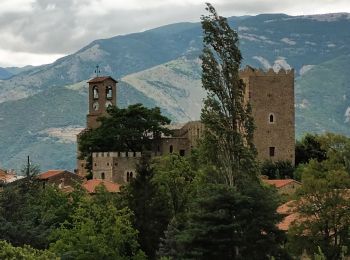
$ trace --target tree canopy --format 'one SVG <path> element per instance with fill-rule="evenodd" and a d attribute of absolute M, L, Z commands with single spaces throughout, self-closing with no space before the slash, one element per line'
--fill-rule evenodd
<path fill-rule="evenodd" d="M 245 85 L 239 76 L 239 69 L 242 58 L 241 53 L 238 47 L 238 34 L 228 24 L 226 18 L 219 16 L 214 8 L 211 4 L 207 4 L 208 15 L 202 16 L 202 26 L 204 35 L 203 42 L 204 46 L 202 56 L 202 81 L 203 87 L 207 92 L 207 97 L 204 101 L 204 107 L 201 114 L 201 119 L 205 126 L 205 132 L 204 143 L 206 147 L 208 161 L 218 167 L 224 182 L 232 186 L 236 184 L 244 178 L 248 178 L 252 179 L 256 173 L 255 157 L 256 153 L 253 143 L 253 134 L 254 128 L 253 119 L 251 115 L 251 107 L 244 98 L 245 90 Z"/>
<path fill-rule="evenodd" d="M 118 209 L 110 195 L 102 187 L 93 198 L 84 196 L 75 208 L 71 218 L 65 221 L 63 225 L 52 233 L 51 238 L 54 242 L 50 246 L 50 250 L 65 259 L 126 259 L 146 259 L 144 254 L 140 249 L 137 240 L 138 231 L 132 227 L 132 212 L 127 208 Z"/>
<path fill-rule="evenodd" d="M 291 249 L 296 255 L 300 255 L 303 249 L 307 250 L 309 254 L 317 253 L 320 248 L 327 259 L 341 259 L 344 249 L 350 250 L 350 237 L 349 233 L 350 221 L 350 173 L 349 169 L 350 139 L 344 136 L 329 133 L 318 137 L 320 149 L 324 151 L 323 156 L 327 159 L 319 160 L 319 158 L 312 159 L 302 167 L 302 187 L 299 192 L 299 198 L 296 209 L 300 216 L 300 221 L 296 221 L 290 230 L 289 235 L 289 245 Z"/>
<path fill-rule="evenodd" d="M 127 151 L 137 152 L 151 150 L 152 146 L 152 139 L 161 136 L 161 134 L 169 135 L 172 132 L 164 126 L 170 123 L 170 119 L 162 115 L 160 110 L 158 107 L 152 108 L 147 108 L 140 104 L 136 104 L 126 107 L 128 108 L 108 107 L 108 116 L 97 119 L 101 122 L 100 128 L 92 129 L 88 129 L 79 136 L 78 146 L 80 153 L 80 158 L 85 159 L 91 157 L 91 152 L 116 151 L 122 152 Z M 91 167 L 89 163 L 87 167 Z"/>

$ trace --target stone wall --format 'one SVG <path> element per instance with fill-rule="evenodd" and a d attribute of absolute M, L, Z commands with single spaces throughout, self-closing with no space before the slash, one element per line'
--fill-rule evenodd
<path fill-rule="evenodd" d="M 294 102 L 294 70 L 288 71 L 280 70 L 277 74 L 272 70 L 265 72 L 259 70 L 255 70 L 248 67 L 240 75 L 246 84 L 246 94 L 252 107 L 252 113 L 256 128 L 254 135 L 254 143 L 257 149 L 259 160 L 270 160 L 274 161 L 281 160 L 290 160 L 294 165 L 295 157 L 295 125 Z"/>
<path fill-rule="evenodd" d="M 100 152 L 98 153 L 93 153 L 93 166 L 92 170 L 94 179 L 103 179 L 121 184 L 124 184 L 130 181 L 131 179 L 136 177 L 136 166 L 141 157 L 141 153 L 139 152 L 133 153 L 135 152 Z"/>

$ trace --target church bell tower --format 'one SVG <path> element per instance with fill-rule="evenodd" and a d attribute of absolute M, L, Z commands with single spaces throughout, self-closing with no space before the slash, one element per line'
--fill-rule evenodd
<path fill-rule="evenodd" d="M 101 124 L 97 120 L 99 117 L 107 115 L 107 108 L 110 106 L 116 106 L 116 85 L 117 81 L 109 76 L 99 76 L 101 77 L 96 77 L 88 81 L 89 87 L 89 112 L 87 116 L 87 129 L 93 129 L 97 128 Z"/>

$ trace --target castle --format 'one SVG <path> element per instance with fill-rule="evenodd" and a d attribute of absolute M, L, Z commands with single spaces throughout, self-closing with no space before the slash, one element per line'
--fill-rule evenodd
<path fill-rule="evenodd" d="M 252 107 L 252 115 L 254 119 L 256 128 L 254 135 L 254 141 L 258 154 L 258 160 L 262 161 L 266 160 L 279 161 L 277 160 L 291 161 L 294 165 L 295 155 L 295 131 L 294 100 L 294 70 L 290 70 L 286 71 L 282 69 L 278 72 L 275 72 L 271 69 L 267 72 L 247 66 L 244 70 L 240 71 L 240 76 L 246 86 L 245 99 L 249 101 Z M 135 177 L 135 171 L 136 165 L 141 156 L 141 152 L 116 151 L 92 152 L 92 171 L 94 179 L 104 179 L 121 184 L 125 184 Z M 89 87 L 89 113 L 87 116 L 87 128 L 94 129 L 99 126 L 98 117 L 106 115 L 108 106 L 112 105 L 116 105 L 117 85 L 117 81 L 110 77 L 96 77 L 88 81 Z M 173 135 L 156 140 L 152 154 L 158 156 L 172 153 L 176 153 L 182 156 L 189 154 L 192 148 L 196 147 L 197 141 L 202 135 L 204 127 L 200 121 L 190 121 L 174 129 Z M 83 160 L 77 160 L 78 173 L 84 175 L 87 173 L 85 168 L 86 162 Z"/>

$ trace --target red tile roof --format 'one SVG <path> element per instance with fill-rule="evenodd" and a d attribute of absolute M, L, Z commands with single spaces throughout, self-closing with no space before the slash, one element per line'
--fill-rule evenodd
<path fill-rule="evenodd" d="M 285 231 L 289 231 L 288 230 L 292 223 L 296 222 L 297 220 L 298 222 L 302 221 L 302 219 L 300 215 L 297 211 L 297 205 L 298 201 L 292 200 L 280 205 L 277 209 L 277 213 L 278 213 L 285 216 L 284 217 L 280 223 L 278 223 L 277 227 L 281 230 Z"/>
<path fill-rule="evenodd" d="M 42 173 L 37 176 L 37 178 L 41 180 L 45 180 L 57 175 L 65 171 L 63 170 L 49 170 L 49 171 Z"/>
<path fill-rule="evenodd" d="M 88 81 L 88 83 L 97 83 L 102 82 L 108 79 L 110 79 L 114 81 L 116 83 L 118 82 L 110 76 L 99 76 L 101 77 L 96 77 Z"/>
<path fill-rule="evenodd" d="M 263 179 L 262 181 L 268 184 L 273 185 L 277 188 L 280 188 L 292 183 L 296 183 L 301 185 L 301 183 L 293 179 L 281 179 L 271 180 Z"/>
<path fill-rule="evenodd" d="M 104 180 L 100 179 L 91 179 L 93 180 L 89 180 L 82 184 L 83 187 L 90 193 L 95 193 L 96 191 L 96 187 L 98 187 L 100 185 L 104 185 L 107 191 L 110 192 L 119 192 L 121 184 L 120 186 L 119 184 Z"/>

